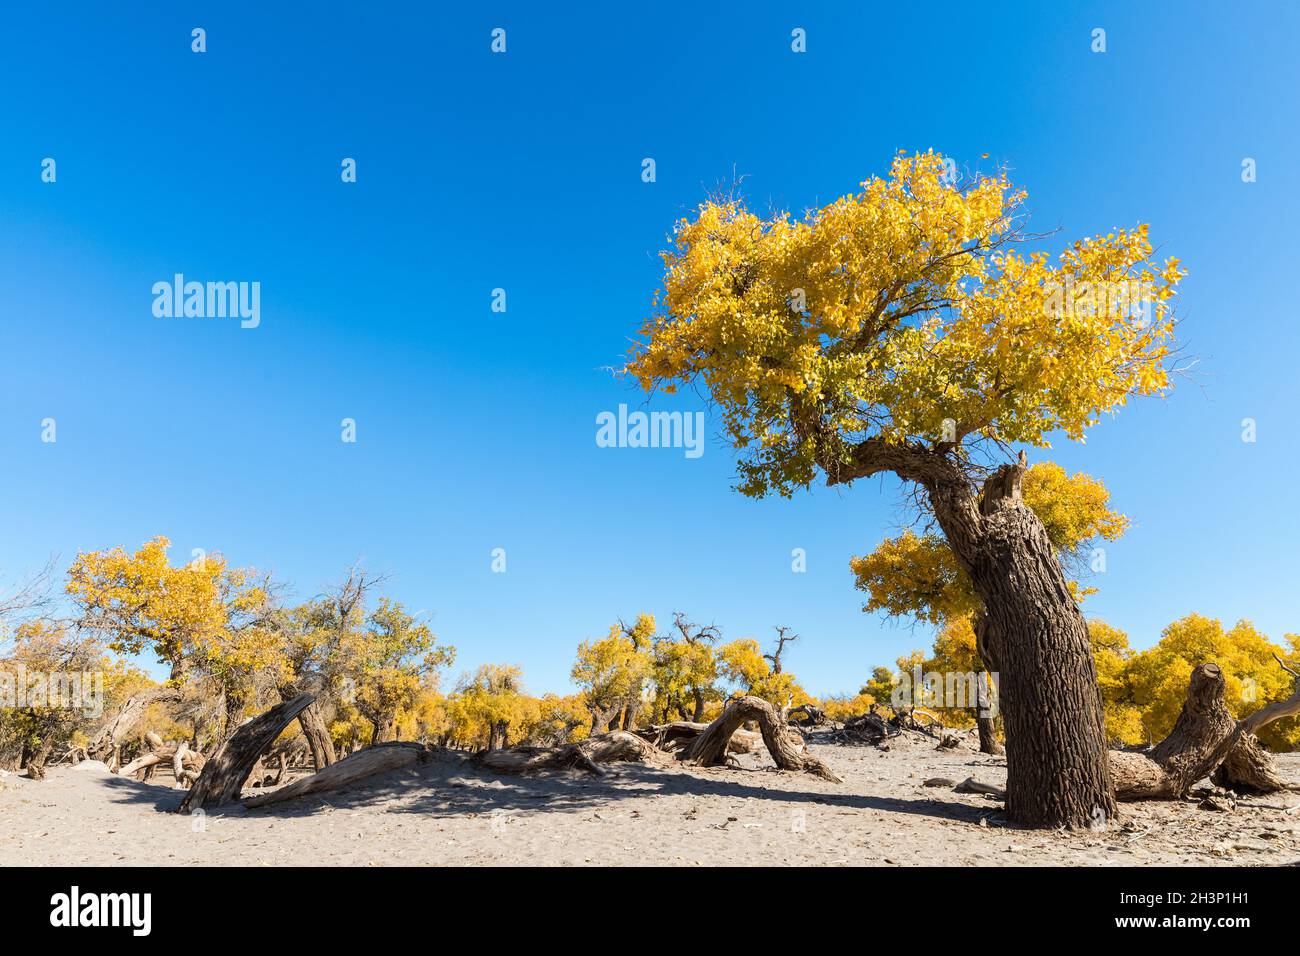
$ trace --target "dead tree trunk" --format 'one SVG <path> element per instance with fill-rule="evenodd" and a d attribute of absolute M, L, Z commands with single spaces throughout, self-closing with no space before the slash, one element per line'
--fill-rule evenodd
<path fill-rule="evenodd" d="M 45 779 L 45 766 L 53 748 L 53 737 L 47 734 L 39 746 L 30 757 L 26 765 L 26 769 L 29 779 L 40 781 Z"/>
<path fill-rule="evenodd" d="M 302 694 L 290 701 L 280 704 L 240 727 L 221 747 L 204 768 L 201 775 L 180 805 L 179 812 L 188 813 L 195 809 L 224 805 L 238 799 L 241 789 L 253 766 L 285 729 L 314 699 L 314 695 Z"/>
<path fill-rule="evenodd" d="M 336 790 L 376 774 L 397 769 L 428 760 L 429 756 L 427 748 L 414 742 L 390 742 L 366 749 L 337 762 L 324 770 L 296 781 L 275 791 L 248 798 L 242 802 L 247 808 L 256 808 L 311 794 Z"/>
<path fill-rule="evenodd" d="M 161 687 L 148 690 L 129 698 L 115 715 L 104 724 L 86 747 L 88 757 L 110 763 L 116 750 L 128 739 L 146 709 L 154 703 L 177 701 L 182 696 L 178 689 L 170 687 Z"/>
<path fill-rule="evenodd" d="M 808 753 L 801 736 L 783 725 L 777 712 L 767 701 L 752 695 L 728 703 L 719 717 L 713 721 L 679 757 L 682 761 L 701 766 L 724 764 L 730 738 L 747 721 L 756 720 L 759 724 L 764 742 L 775 763 L 783 770 L 806 772 L 834 782 L 842 782 L 824 762 Z"/>
<path fill-rule="evenodd" d="M 1206 662 L 1193 669 L 1185 702 L 1171 733 L 1148 753 L 1112 752 L 1111 765 L 1118 799 L 1183 798 L 1200 779 L 1213 774 L 1216 784 L 1263 793 L 1289 788 L 1277 773 L 1270 756 L 1260 748 L 1252 734 L 1271 721 L 1300 711 L 1300 680 L 1292 697 L 1268 706 L 1240 721 L 1233 720 L 1224 702 L 1225 679 L 1219 666 Z"/>
<path fill-rule="evenodd" d="M 647 762 L 668 761 L 672 759 L 636 734 L 623 731 L 614 731 L 572 744 L 548 748 L 527 746 L 481 751 L 472 759 L 475 765 L 494 772 L 515 774 L 550 769 L 578 769 L 604 776 L 605 772 L 601 764 L 620 761 Z"/>

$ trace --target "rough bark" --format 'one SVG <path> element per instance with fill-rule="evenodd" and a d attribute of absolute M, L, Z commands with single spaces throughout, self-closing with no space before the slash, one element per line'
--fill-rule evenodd
<path fill-rule="evenodd" d="M 999 675 L 999 703 L 1006 731 L 1007 779 L 1007 817 L 1015 822 L 1040 827 L 1086 827 L 1101 815 L 1113 818 L 1115 806 L 1108 765 L 1101 698 L 1087 629 L 1041 521 L 1021 499 L 1020 484 L 1026 465 L 1022 462 L 1002 467 L 990 477 L 977 504 L 964 480 L 932 478 L 926 483 L 935 512 L 953 551 L 967 571 L 982 602 L 987 620 L 985 653 Z"/>
<path fill-rule="evenodd" d="M 688 747 L 711 725 L 702 722 L 680 721 L 673 721 L 668 723 L 653 725 L 637 734 L 652 743 L 656 748 L 672 752 Z M 764 746 L 761 734 L 741 729 L 735 731 L 728 744 L 728 753 L 753 753 Z"/>
<path fill-rule="evenodd" d="M 842 782 L 824 762 L 808 753 L 802 738 L 797 732 L 783 725 L 777 712 L 766 700 L 752 696 L 747 696 L 728 703 L 719 717 L 713 721 L 679 757 L 682 761 L 701 766 L 719 765 L 725 762 L 725 755 L 732 736 L 747 721 L 756 720 L 759 724 L 763 740 L 776 765 L 783 770 L 809 773 L 833 782 Z"/>
<path fill-rule="evenodd" d="M 1240 722 L 1233 719 L 1224 701 L 1225 679 L 1219 666 L 1208 662 L 1193 669 L 1185 702 L 1170 734 L 1147 753 L 1119 752 L 1111 753 L 1112 771 L 1118 799 L 1126 800 L 1183 798 L 1199 780 L 1212 774 L 1215 784 L 1251 792 L 1270 792 L 1290 788 L 1277 774 L 1272 758 L 1260 748 L 1252 733 L 1270 721 L 1300 710 L 1300 696 L 1268 706 Z"/>
<path fill-rule="evenodd" d="M 161 687 L 147 690 L 128 699 L 114 716 L 104 723 L 86 748 L 88 757 L 109 763 L 109 759 L 114 753 L 129 737 L 148 707 L 155 703 L 180 700 L 181 694 L 177 688 Z"/>
<path fill-rule="evenodd" d="M 303 778 L 274 791 L 245 799 L 242 804 L 249 808 L 262 807 L 311 794 L 336 790 L 374 775 L 408 766 L 428 759 L 429 753 L 425 746 L 412 742 L 390 742 L 360 751 L 308 777 Z"/>
<path fill-rule="evenodd" d="M 290 701 L 280 704 L 240 727 L 221 747 L 204 768 L 202 773 L 180 805 L 179 812 L 188 813 L 195 809 L 224 805 L 238 799 L 241 789 L 253 766 L 283 731 L 314 699 L 313 695 L 303 694 Z"/>

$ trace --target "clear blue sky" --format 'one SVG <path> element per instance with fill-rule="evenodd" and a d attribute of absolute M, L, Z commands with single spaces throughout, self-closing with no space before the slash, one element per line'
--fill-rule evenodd
<path fill-rule="evenodd" d="M 264 3 L 7 5 L 0 17 L 0 275 L 4 329 L 0 383 L 0 568 L 8 580 L 56 555 L 169 536 L 181 561 L 197 546 L 276 573 L 310 597 L 359 557 L 461 653 L 456 670 L 491 660 L 522 664 L 530 691 L 565 690 L 575 644 L 642 610 L 720 624 L 726 637 L 767 636 L 780 623 L 804 635 L 789 662 L 813 693 L 854 692 L 871 668 L 929 640 L 926 632 L 863 615 L 846 562 L 898 528 L 899 486 L 888 480 L 757 503 L 730 491 L 735 462 L 712 422 L 706 455 L 595 447 L 595 414 L 644 399 L 612 376 L 659 283 L 657 254 L 673 221 L 735 170 L 755 202 L 803 210 L 886 170 L 894 151 L 934 148 L 966 164 L 1006 162 L 1029 193 L 1034 225 L 1065 240 L 1147 220 L 1163 250 L 1184 260 L 1182 344 L 1202 365 L 1168 400 L 1136 403 L 1053 457 L 1104 478 L 1136 527 L 1115 547 L 1087 610 L 1125 628 L 1139 647 L 1187 612 L 1253 620 L 1275 639 L 1300 628 L 1296 438 L 1300 343 L 1295 305 L 1300 9 L 1291 3 L 903 4 L 663 4 L 567 10 L 550 5 L 312 4 L 274 12 Z M 242 331 L 234 319 L 154 319 L 150 286 L 174 275 L 262 283 L 261 328 Z M 359 182 L 340 183 L 341 158 L 356 157 Z M 506 28 L 508 53 L 490 53 L 490 30 Z M 357 419 L 358 443 L 340 442 L 341 418 Z M 808 573 L 790 573 L 793 547 L 807 549 Z M 191 28 L 206 28 L 208 53 L 191 53 Z M 792 28 L 807 29 L 807 54 L 790 52 Z M 42 158 L 57 159 L 57 183 L 40 182 Z M 508 573 L 491 573 L 490 552 L 506 548 Z M 508 312 L 490 311 L 492 288 L 507 289 Z M 1258 442 L 1241 442 L 1242 418 L 1258 420 Z M 1107 30 L 1107 53 L 1090 52 L 1092 28 Z M 45 417 L 57 419 L 57 444 L 39 441 Z M 1242 158 L 1257 160 L 1258 182 L 1241 182 Z M 642 158 L 657 160 L 657 183 L 641 182 Z"/>

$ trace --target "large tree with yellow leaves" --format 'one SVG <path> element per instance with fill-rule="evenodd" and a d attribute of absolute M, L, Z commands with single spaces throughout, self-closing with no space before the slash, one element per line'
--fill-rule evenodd
<path fill-rule="evenodd" d="M 676 226 L 674 247 L 665 252 L 665 283 L 626 368 L 646 389 L 702 384 L 719 410 L 726 432 L 740 453 L 741 492 L 753 496 L 792 493 L 822 475 L 831 486 L 889 472 L 916 486 L 990 618 L 990 656 L 998 668 L 1008 743 L 1008 816 L 1040 826 L 1082 826 L 1114 811 L 1097 679 L 1086 627 L 1043 523 L 1021 499 L 1024 458 L 993 467 L 1015 443 L 1046 448 L 1054 431 L 1079 440 L 1089 426 L 1136 395 L 1155 395 L 1167 387 L 1173 318 L 1170 300 L 1181 274 L 1176 259 L 1156 264 L 1146 225 L 1076 242 L 1053 259 L 1046 251 L 1021 252 L 1023 198 L 1003 174 L 951 182 L 942 157 L 928 153 L 894 159 L 889 177 L 866 180 L 859 191 L 800 217 L 754 214 L 736 195 L 710 200 Z"/>

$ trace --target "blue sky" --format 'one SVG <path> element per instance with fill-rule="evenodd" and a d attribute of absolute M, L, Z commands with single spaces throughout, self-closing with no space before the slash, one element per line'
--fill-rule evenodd
<path fill-rule="evenodd" d="M 928 632 L 863 614 L 846 562 L 899 528 L 899 486 L 889 480 L 756 502 L 730 491 L 735 459 L 716 437 L 697 461 L 673 449 L 597 449 L 595 414 L 644 397 L 613 376 L 659 282 L 658 255 L 673 221 L 736 171 L 753 203 L 803 210 L 884 172 L 895 151 L 934 148 L 967 165 L 1007 163 L 1051 245 L 1146 220 L 1163 250 L 1184 260 L 1182 344 L 1201 364 L 1165 401 L 1139 401 L 1052 457 L 1104 478 L 1136 527 L 1114 547 L 1088 607 L 1148 646 L 1170 621 L 1194 611 L 1231 621 L 1247 616 L 1274 638 L 1300 630 L 1295 492 L 1299 336 L 1293 287 L 1300 147 L 1296 131 L 1300 8 L 1288 3 L 900 4 L 685 4 L 558 10 L 532 5 L 321 4 L 271 11 L 264 3 L 8 6 L 0 14 L 0 286 L 4 292 L 0 388 L 0 569 L 8 581 L 58 555 L 170 536 L 178 561 L 199 547 L 275 573 L 310 597 L 359 559 L 460 651 L 456 671 L 490 660 L 522 664 L 530 691 L 565 690 L 576 643 L 641 610 L 720 624 L 726 637 L 769 637 L 777 623 L 803 634 L 788 661 L 812 693 L 854 692 L 873 667 L 929 640 Z M 178 271 L 193 279 L 261 282 L 261 327 L 243 330 L 235 319 L 155 319 L 150 288 Z M 340 182 L 341 158 L 357 159 L 358 182 Z M 507 29 L 507 53 L 489 52 L 492 28 Z M 208 52 L 191 53 L 191 28 L 206 28 Z M 807 550 L 807 574 L 790 573 L 794 547 Z M 57 160 L 57 183 L 40 182 L 42 158 Z M 340 442 L 342 418 L 356 419 L 358 442 Z M 491 573 L 491 549 L 506 549 L 507 573 Z M 1242 158 L 1257 160 L 1258 182 L 1241 182 Z M 793 28 L 807 30 L 807 53 L 790 51 Z M 57 443 L 40 442 L 44 418 L 57 420 Z M 657 182 L 641 182 L 642 158 L 656 159 Z M 1240 440 L 1244 417 L 1257 419 L 1258 441 Z M 1107 52 L 1090 52 L 1095 27 L 1107 30 Z M 507 312 L 490 311 L 495 287 L 507 289 Z"/>

